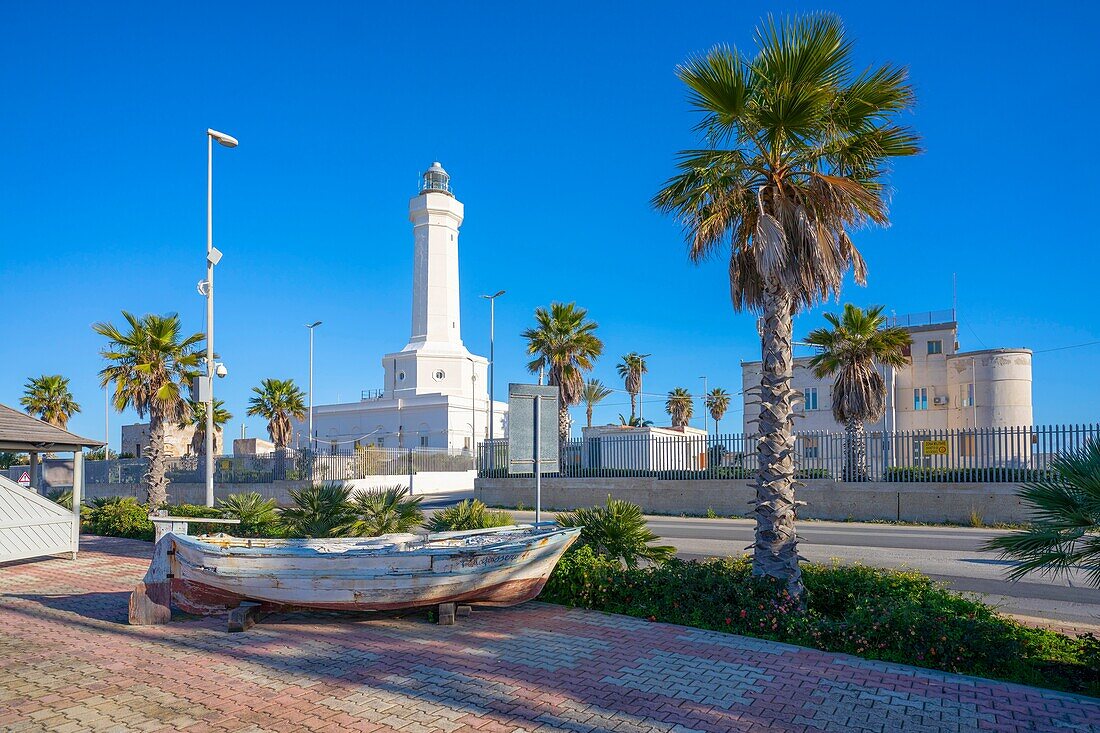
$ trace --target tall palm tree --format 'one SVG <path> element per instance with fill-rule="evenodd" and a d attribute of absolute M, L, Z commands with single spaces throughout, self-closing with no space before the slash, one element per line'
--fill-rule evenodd
<path fill-rule="evenodd" d="M 585 384 L 582 390 L 581 397 L 582 401 L 586 404 L 586 411 L 587 427 L 592 427 L 593 411 L 594 406 L 612 394 L 612 390 L 603 385 L 601 381 L 597 379 L 590 379 Z"/>
<path fill-rule="evenodd" d="M 648 372 L 647 359 L 651 354 L 641 354 L 637 352 L 630 352 L 622 357 L 621 361 L 617 366 L 617 372 L 624 381 L 625 388 L 630 395 L 631 405 L 631 422 L 636 416 L 637 399 L 641 390 L 642 376 Z"/>
<path fill-rule="evenodd" d="M 673 427 L 686 427 L 693 416 L 694 405 L 692 396 L 689 390 L 679 387 L 668 392 L 666 403 L 666 411 L 671 417 Z"/>
<path fill-rule="evenodd" d="M 726 390 L 716 387 L 706 394 L 705 399 L 705 405 L 710 415 L 715 422 L 715 435 L 719 434 L 719 427 L 720 421 L 724 416 L 730 404 L 730 396 Z"/>
<path fill-rule="evenodd" d="M 1051 470 L 1047 477 L 1023 484 L 1019 495 L 1031 510 L 1031 524 L 1028 528 L 989 540 L 984 549 L 1000 552 L 1003 558 L 1016 560 L 1016 564 L 1009 572 L 1009 578 L 1017 580 L 1032 572 L 1046 573 L 1056 576 L 1077 568 L 1084 569 L 1086 582 L 1100 589 L 1100 443 L 1089 441 L 1084 446 L 1057 456 L 1051 463 Z"/>
<path fill-rule="evenodd" d="M 588 311 L 575 305 L 555 302 L 547 309 L 541 306 L 535 310 L 536 326 L 525 330 L 521 335 L 527 342 L 527 354 L 534 357 L 526 366 L 533 374 L 546 367 L 549 373 L 549 384 L 559 388 L 559 449 L 563 455 L 569 435 L 569 408 L 580 401 L 584 384 L 584 372 L 592 369 L 594 360 L 602 354 L 603 343 L 595 334 L 598 324 L 587 318 Z"/>
<path fill-rule="evenodd" d="M 681 220 L 693 260 L 700 261 L 729 245 L 730 292 L 734 309 L 761 312 L 762 367 L 753 574 L 777 578 L 798 599 L 803 591 L 794 525 L 795 512 L 792 414 L 792 318 L 794 314 L 837 294 L 849 269 L 862 285 L 867 269 L 848 232 L 869 222 L 887 224 L 885 173 L 892 158 L 919 153 L 917 135 L 893 120 L 912 105 L 914 97 L 905 69 L 888 65 L 853 73 L 852 47 L 838 17 L 820 14 L 781 21 L 770 19 L 756 30 L 754 57 L 722 45 L 678 68 L 678 75 L 688 88 L 691 104 L 703 114 L 697 128 L 704 137 L 702 149 L 681 151 L 676 174 L 654 198 L 653 205 Z"/>
<path fill-rule="evenodd" d="M 81 411 L 72 394 L 69 387 L 70 380 L 60 375 L 43 375 L 29 379 L 24 386 L 25 392 L 20 401 L 26 412 L 50 424 L 63 429 L 67 429 L 67 423 L 72 415 Z"/>
<path fill-rule="evenodd" d="M 206 403 L 189 400 L 189 413 L 177 422 L 180 429 L 193 428 L 194 432 L 190 445 L 191 453 L 196 456 L 205 455 L 206 417 Z M 224 407 L 224 401 L 214 398 L 213 420 L 216 434 L 220 436 L 223 432 L 222 428 L 234 416 Z"/>
<path fill-rule="evenodd" d="M 290 379 L 284 380 L 269 378 L 261 381 L 261 386 L 252 388 L 254 395 L 249 400 L 247 415 L 262 417 L 268 421 L 267 429 L 270 438 L 276 447 L 276 468 L 278 476 L 284 476 L 285 449 L 289 444 L 292 434 L 292 419 L 304 420 L 306 416 L 305 393 Z"/>
<path fill-rule="evenodd" d="M 849 303 L 845 304 L 842 315 L 828 313 L 822 314 L 832 327 L 815 329 L 806 337 L 806 342 L 819 348 L 819 352 L 811 359 L 810 365 L 818 378 L 835 375 L 832 393 L 832 413 L 835 420 L 845 425 L 845 454 L 844 479 L 848 481 L 864 481 L 868 478 L 864 422 L 878 420 L 884 415 L 886 406 L 886 383 L 876 366 L 881 365 L 897 369 L 907 364 L 906 350 L 913 340 L 904 328 L 884 325 L 887 320 L 882 306 L 874 306 L 865 311 Z"/>
<path fill-rule="evenodd" d="M 190 409 L 182 393 L 199 374 L 200 351 L 205 339 L 201 332 L 183 337 L 179 315 L 173 314 L 162 316 L 151 314 L 141 317 L 122 311 L 128 329 L 125 333 L 113 324 L 102 322 L 94 324 L 93 329 L 109 341 L 100 353 L 109 364 L 99 372 L 101 387 L 114 382 L 114 406 L 119 412 L 131 406 L 143 419 L 147 414 L 150 421 L 150 441 L 144 452 L 149 464 L 143 480 L 149 506 L 156 507 L 167 501 L 165 434 L 168 423 L 177 423 L 187 415 Z"/>

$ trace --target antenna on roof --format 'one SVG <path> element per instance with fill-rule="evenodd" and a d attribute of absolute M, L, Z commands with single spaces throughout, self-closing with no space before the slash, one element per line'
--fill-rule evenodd
<path fill-rule="evenodd" d="M 952 313 L 952 320 L 957 321 L 957 273 L 953 273 L 953 290 Z"/>

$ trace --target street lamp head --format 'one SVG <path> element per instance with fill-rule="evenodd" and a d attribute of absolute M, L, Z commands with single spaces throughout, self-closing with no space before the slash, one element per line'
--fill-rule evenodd
<path fill-rule="evenodd" d="M 322 324 L 322 321 L 316 321 L 316 322 L 309 324 L 305 324 L 307 328 L 313 329 L 314 328 Z"/>
<path fill-rule="evenodd" d="M 238 146 L 238 140 L 230 135 L 212 129 L 208 129 L 207 134 L 212 138 L 225 147 L 232 148 Z"/>
<path fill-rule="evenodd" d="M 491 295 L 484 294 L 480 296 L 482 298 L 492 300 L 502 295 L 507 291 L 501 290 Z"/>

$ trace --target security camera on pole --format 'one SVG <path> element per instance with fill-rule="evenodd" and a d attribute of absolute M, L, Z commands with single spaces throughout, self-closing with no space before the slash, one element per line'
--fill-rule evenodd
<path fill-rule="evenodd" d="M 214 316 L 214 268 L 220 261 L 222 253 L 212 245 L 212 166 L 213 144 L 215 140 L 221 145 L 228 148 L 236 147 L 239 143 L 234 137 L 208 128 L 208 170 L 206 279 L 199 284 L 199 290 L 206 298 L 206 379 L 199 379 L 200 384 L 205 381 L 205 389 L 200 388 L 197 400 L 206 404 L 205 463 L 206 505 L 212 507 L 214 503 L 214 418 L 213 383 L 215 375 L 223 378 L 227 373 L 225 366 L 215 363 L 213 346 Z"/>

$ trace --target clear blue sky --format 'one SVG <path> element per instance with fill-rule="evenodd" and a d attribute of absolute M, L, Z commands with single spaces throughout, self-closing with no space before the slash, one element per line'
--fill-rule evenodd
<path fill-rule="evenodd" d="M 421 169 L 441 159 L 467 212 L 461 242 L 463 337 L 474 352 L 488 353 L 488 307 L 476 295 L 505 288 L 497 313 L 498 398 L 509 381 L 526 381 L 520 334 L 537 305 L 569 299 L 589 308 L 607 347 L 594 375 L 618 386 L 613 364 L 627 350 L 653 352 L 646 392 L 708 384 L 738 391 L 741 360 L 759 358 L 753 315 L 732 313 L 723 262 L 691 266 L 677 225 L 651 211 L 647 201 L 672 171 L 674 151 L 696 144 L 675 65 L 719 42 L 748 46 L 755 23 L 766 10 L 836 10 L 856 40 L 859 62 L 908 64 L 920 101 L 909 122 L 924 135 L 927 153 L 896 166 L 892 228 L 856 235 L 871 268 L 869 287 L 847 286 L 842 297 L 861 305 L 880 303 L 899 313 L 950 307 L 956 272 L 962 348 L 1025 346 L 1039 351 L 1100 340 L 1095 317 L 1098 177 L 1092 172 L 1091 133 L 1099 112 L 1095 31 L 1100 15 L 1092 3 L 814 3 L 635 3 L 613 9 L 598 3 L 307 3 L 219 3 L 219 11 L 184 4 L 43 2 L 8 5 L 0 32 L 0 88 L 3 92 L 0 228 L 5 336 L 0 345 L 0 402 L 15 405 L 28 375 L 64 373 L 84 409 L 70 427 L 91 437 L 103 434 L 103 394 L 96 384 L 101 340 L 89 327 L 120 312 L 180 312 L 190 330 L 202 330 L 203 304 L 194 287 L 204 274 L 206 127 L 239 136 L 240 148 L 215 150 L 215 238 L 225 257 L 218 269 L 217 347 L 231 373 L 217 388 L 236 416 L 227 433 L 239 436 L 249 389 L 265 376 L 307 379 L 307 321 L 323 320 L 316 343 L 316 402 L 356 399 L 362 389 L 382 386 L 380 356 L 405 344 L 409 331 L 412 239 L 406 208 Z M 1100 413 L 1100 344 L 1034 356 L 1035 418 L 1042 422 L 1094 421 Z M 611 421 L 627 408 L 619 396 L 597 411 L 597 421 Z M 795 320 L 799 336 L 821 323 L 818 310 Z M 112 444 L 134 415 L 112 415 Z M 726 418 L 731 429 L 740 424 L 740 405 Z M 263 425 L 252 419 L 248 435 L 262 435 Z"/>

